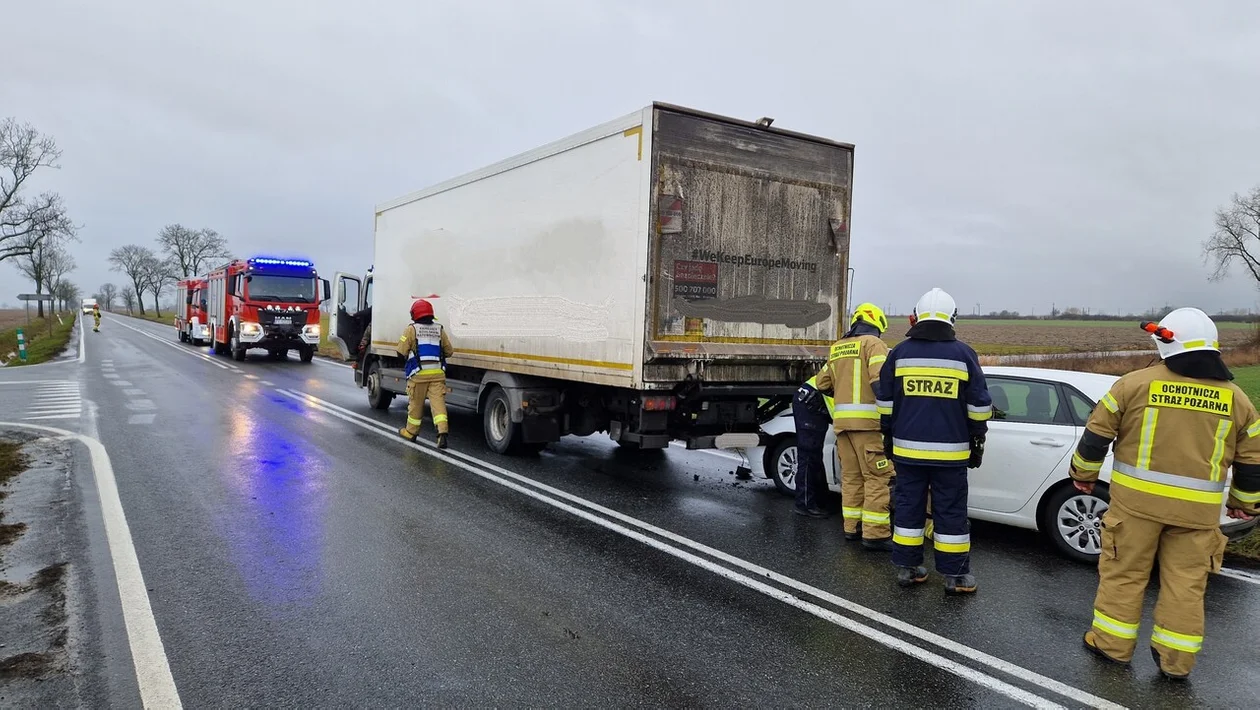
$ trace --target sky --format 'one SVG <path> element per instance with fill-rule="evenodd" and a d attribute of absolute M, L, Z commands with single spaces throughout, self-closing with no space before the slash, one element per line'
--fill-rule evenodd
<path fill-rule="evenodd" d="M 938 285 L 954 294 L 962 313 L 1006 309 L 1045 314 L 1053 304 L 1133 313 L 1164 305 L 1260 309 L 1257 286 L 1241 273 L 1213 283 L 1200 251 L 1219 205 L 1260 183 L 1260 9 L 1255 2 L 1078 2 L 1072 1 L 818 2 L 527 0 L 270 0 L 187 2 L 182 0 L 40 1 L 7 4 L 3 12 L 6 68 L 0 76 L 0 116 L 12 116 L 54 136 L 64 152 L 60 171 L 42 173 L 37 188 L 60 191 L 81 228 L 73 279 L 88 295 L 106 281 L 126 282 L 106 261 L 110 249 L 129 243 L 151 244 L 166 223 L 217 229 L 240 256 L 265 253 L 313 258 L 323 273 L 365 271 L 372 261 L 373 212 L 381 203 L 662 101 L 747 119 L 770 115 L 778 126 L 856 144 L 851 228 L 855 302 L 869 300 L 904 314 L 922 292 Z M 30 288 L 14 268 L 0 264 L 0 303 Z"/>

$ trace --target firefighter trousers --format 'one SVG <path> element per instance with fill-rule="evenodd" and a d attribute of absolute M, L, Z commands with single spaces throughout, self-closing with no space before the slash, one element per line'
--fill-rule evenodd
<path fill-rule="evenodd" d="M 836 434 L 836 445 L 840 461 L 841 493 L 845 533 L 856 533 L 860 522 L 864 540 L 882 540 L 891 536 L 890 498 L 890 481 L 894 473 L 892 462 L 885 456 L 880 431 L 846 431 Z"/>
<path fill-rule="evenodd" d="M 1172 675 L 1187 675 L 1194 668 L 1197 653 L 1202 647 L 1204 628 L 1204 595 L 1209 574 L 1220 570 L 1226 542 L 1225 536 L 1215 529 L 1192 529 L 1173 526 L 1139 517 L 1113 506 L 1103 515 L 1102 546 L 1098 568 L 1099 582 L 1093 612 L 1093 623 L 1088 633 L 1095 647 L 1115 660 L 1126 662 L 1132 659 L 1141 621 L 1144 595 L 1155 560 L 1159 562 L 1159 590 L 1155 608 L 1151 647 L 1159 654 L 1161 669 Z"/>
<path fill-rule="evenodd" d="M 795 480 L 796 492 L 796 507 L 802 510 L 822 508 L 828 496 L 828 486 L 823 458 L 823 448 L 827 432 L 831 426 L 830 416 L 821 416 L 809 411 L 798 411 L 795 407 L 793 413 L 797 439 L 797 464 Z"/>
<path fill-rule="evenodd" d="M 941 575 L 956 576 L 970 573 L 969 552 L 968 491 L 967 468 L 963 466 L 914 465 L 902 462 L 897 464 L 897 474 L 893 561 L 896 566 L 915 567 L 923 564 L 925 538 L 930 536 L 933 542 L 935 568 Z M 930 535 L 927 529 L 927 507 L 930 494 L 931 498 L 933 525 Z"/>
<path fill-rule="evenodd" d="M 445 378 L 426 379 L 414 377 L 408 380 L 407 387 L 408 405 L 406 431 L 413 436 L 419 433 L 424 413 L 426 397 L 433 411 L 433 421 L 438 433 L 449 433 L 447 410 L 445 401 L 446 389 Z"/>

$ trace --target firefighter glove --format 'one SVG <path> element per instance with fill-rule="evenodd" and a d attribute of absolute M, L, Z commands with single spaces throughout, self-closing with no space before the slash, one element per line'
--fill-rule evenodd
<path fill-rule="evenodd" d="M 883 449 L 885 458 L 892 459 L 894 449 L 892 436 L 889 434 L 883 434 Z"/>
<path fill-rule="evenodd" d="M 984 437 L 972 437 L 970 444 L 970 456 L 968 462 L 968 468 L 977 468 L 981 466 L 984 450 L 985 441 Z"/>

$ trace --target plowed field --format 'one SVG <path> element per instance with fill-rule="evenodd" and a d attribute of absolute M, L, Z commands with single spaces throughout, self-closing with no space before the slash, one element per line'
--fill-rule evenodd
<path fill-rule="evenodd" d="M 974 321 L 960 320 L 957 329 L 959 338 L 971 345 L 979 354 L 996 355 L 1035 353 L 1096 352 L 1154 349 L 1149 336 L 1139 329 L 1136 322 L 1047 321 Z M 1219 325 L 1222 347 L 1241 346 L 1255 339 L 1257 326 L 1252 324 L 1224 323 Z M 901 340 L 907 327 L 902 319 L 898 324 L 892 326 L 885 339 L 892 345 Z"/>

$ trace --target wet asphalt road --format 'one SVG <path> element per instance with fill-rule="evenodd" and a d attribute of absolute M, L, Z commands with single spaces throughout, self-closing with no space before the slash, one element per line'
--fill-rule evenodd
<path fill-rule="evenodd" d="M 1045 702 L 1077 707 L 1109 701 L 1129 707 L 1238 707 L 1259 694 L 1260 586 L 1214 577 L 1208 596 L 1208 639 L 1191 683 L 1176 686 L 1160 680 L 1141 642 L 1132 670 L 1102 666 L 1081 649 L 1080 636 L 1088 626 L 1096 576 L 1093 570 L 1059 559 L 1030 532 L 975 524 L 973 561 L 982 591 L 972 599 L 944 598 L 938 577 L 906 594 L 895 588 L 887 558 L 844 544 L 839 520 L 800 519 L 769 481 L 735 482 L 731 459 L 677 450 L 629 455 L 601 438 L 568 439 L 529 459 L 502 458 L 485 449 L 477 417 L 454 415 L 451 455 L 436 457 L 388 434 L 402 422 L 403 399 L 384 413 L 371 411 L 347 369 L 331 363 L 270 362 L 260 356 L 239 364 L 175 342 L 172 328 L 111 316 L 86 342 L 86 363 L 57 366 L 79 382 L 88 411 L 79 425 L 106 445 L 178 693 L 187 707 L 480 705 L 757 706 L 1017 706 Z M 0 407 L 9 412 L 15 396 L 0 386 Z"/>

